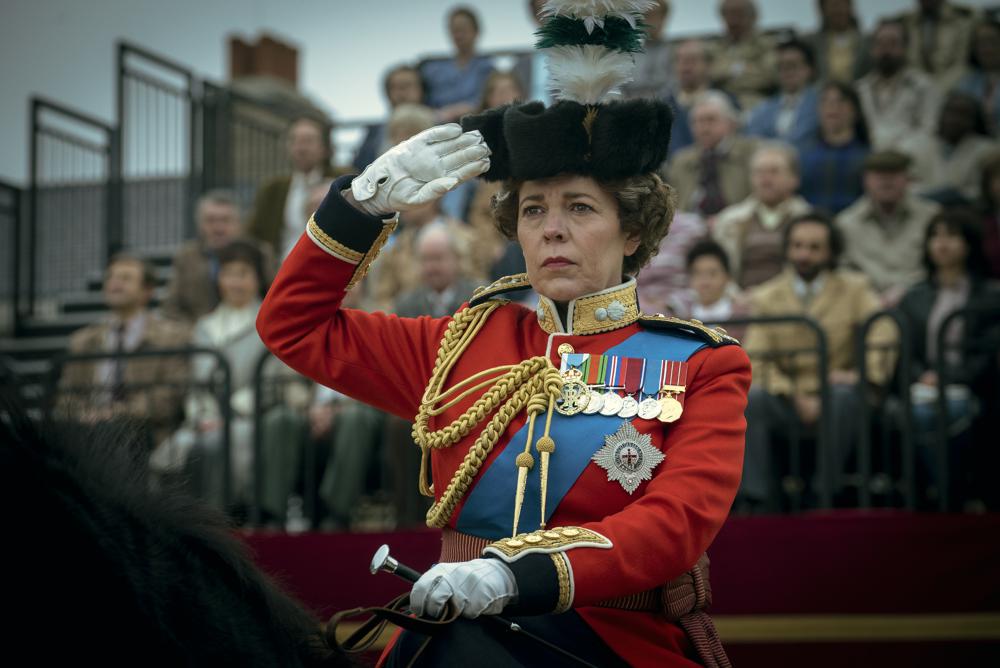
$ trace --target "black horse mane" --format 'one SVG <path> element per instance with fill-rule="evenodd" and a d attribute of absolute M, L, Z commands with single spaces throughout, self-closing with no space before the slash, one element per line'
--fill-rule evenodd
<path fill-rule="evenodd" d="M 92 659 L 103 665 L 346 666 L 343 656 L 330 650 L 316 620 L 257 569 L 223 515 L 184 493 L 170 489 L 151 491 L 145 454 L 138 452 L 130 427 L 110 425 L 86 427 L 33 420 L 11 400 L 0 396 L 0 512 L 4 512 L 5 538 L 1 556 L 5 616 L 6 655 L 31 656 L 30 663 L 51 664 Z"/>

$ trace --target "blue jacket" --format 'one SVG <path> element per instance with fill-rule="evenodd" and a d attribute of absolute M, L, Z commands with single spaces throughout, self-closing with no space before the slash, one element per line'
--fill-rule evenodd
<path fill-rule="evenodd" d="M 792 124 L 787 135 L 781 136 L 777 133 L 776 124 L 782 104 L 782 94 L 777 95 L 767 98 L 751 110 L 746 127 L 746 134 L 754 136 L 783 140 L 796 145 L 812 137 L 818 129 L 818 87 L 814 84 L 804 90 L 799 101 Z"/>

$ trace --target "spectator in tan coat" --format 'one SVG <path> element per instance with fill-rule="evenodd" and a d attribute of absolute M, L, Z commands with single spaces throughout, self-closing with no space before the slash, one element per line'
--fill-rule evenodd
<path fill-rule="evenodd" d="M 910 160 L 906 155 L 893 151 L 872 153 L 865 161 L 863 179 L 865 195 L 838 216 L 836 222 L 845 238 L 844 260 L 847 265 L 863 272 L 881 296 L 882 304 L 888 307 L 895 304 L 906 289 L 918 281 L 924 275 L 921 262 L 925 229 L 930 220 L 939 209 L 938 205 L 910 193 L 908 171 Z"/>
<path fill-rule="evenodd" d="M 747 409 L 747 447 L 740 495 L 746 510 L 768 510 L 777 508 L 777 479 L 773 471 L 772 450 L 774 437 L 798 424 L 800 428 L 815 429 L 821 415 L 821 385 L 829 384 L 830 435 L 831 461 L 836 488 L 856 441 L 859 405 L 865 395 L 857 386 L 855 335 L 857 327 L 880 309 L 878 298 L 863 275 L 836 268 L 843 241 L 830 219 L 823 214 L 807 213 L 790 221 L 784 232 L 784 246 L 787 265 L 782 273 L 751 291 L 751 309 L 754 316 L 804 315 L 816 321 L 826 336 L 828 377 L 818 377 L 819 361 L 815 353 L 794 353 L 816 345 L 816 337 L 808 328 L 798 323 L 750 325 L 745 343 L 753 365 L 754 376 Z M 893 344 L 897 336 L 894 326 L 883 320 L 869 333 L 868 377 L 874 383 L 886 383 L 895 361 L 885 347 Z"/>
<path fill-rule="evenodd" d="M 758 13 L 755 4 L 750 0 L 722 0 L 719 5 L 719 12 L 724 24 L 724 34 L 712 47 L 711 77 L 714 85 L 731 93 L 738 99 L 741 108 L 748 112 L 764 97 L 772 93 L 777 84 L 776 73 L 776 57 L 773 39 L 757 32 L 756 25 Z"/>
<path fill-rule="evenodd" d="M 155 282 L 153 269 L 138 257 L 121 254 L 112 258 L 105 273 L 103 292 L 110 314 L 99 322 L 75 332 L 70 338 L 69 355 L 90 353 L 107 354 L 106 358 L 83 361 L 69 361 L 63 366 L 59 387 L 59 408 L 64 417 L 94 422 L 124 418 L 137 421 L 143 425 L 151 449 L 181 421 L 182 401 L 188 374 L 186 359 L 173 357 L 113 358 L 112 353 L 131 353 L 183 347 L 189 341 L 189 329 L 180 325 L 160 318 L 148 310 Z"/>
<path fill-rule="evenodd" d="M 809 204 L 796 194 L 799 184 L 799 170 L 796 150 L 789 145 L 775 141 L 759 144 L 750 161 L 750 174 L 753 191 L 745 200 L 722 211 L 715 221 L 712 236 L 725 250 L 729 258 L 733 280 L 744 290 L 759 284 L 778 274 L 784 264 L 782 241 L 785 227 L 792 218 L 809 210 Z"/>
<path fill-rule="evenodd" d="M 738 121 L 736 112 L 728 96 L 720 91 L 708 91 L 698 96 L 689 113 L 694 144 L 677 152 L 669 163 L 665 180 L 675 188 L 678 199 L 678 210 L 698 213 L 706 217 L 713 216 L 727 206 L 743 200 L 751 192 L 747 167 L 755 145 L 753 140 L 737 135 Z"/>
<path fill-rule="evenodd" d="M 201 196 L 196 205 L 196 213 L 198 237 L 183 244 L 173 258 L 171 275 L 162 309 L 163 314 L 166 318 L 192 323 L 215 308 L 219 302 L 216 279 L 219 267 L 218 252 L 232 242 L 243 236 L 239 205 L 233 193 L 222 190 L 213 190 Z M 274 273 L 274 259 L 269 246 L 260 242 L 255 243 L 264 255 L 266 277 L 269 281 Z"/>
<path fill-rule="evenodd" d="M 971 45 L 975 14 L 972 9 L 943 0 L 919 0 L 913 10 L 902 15 L 900 19 L 911 36 L 908 44 L 907 57 L 910 66 L 917 68 L 930 75 L 941 90 L 949 90 L 956 82 L 964 68 Z"/>

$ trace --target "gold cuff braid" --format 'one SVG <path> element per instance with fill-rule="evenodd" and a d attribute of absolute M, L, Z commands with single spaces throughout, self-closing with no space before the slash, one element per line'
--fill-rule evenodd
<path fill-rule="evenodd" d="M 548 529 L 540 529 L 533 532 L 519 534 L 511 538 L 497 540 L 486 547 L 483 552 L 495 555 L 508 562 L 513 562 L 528 554 L 537 553 L 558 553 L 580 547 L 590 547 L 608 550 L 614 546 L 609 539 L 594 531 L 581 527 L 560 527 Z"/>
<path fill-rule="evenodd" d="M 559 552 L 550 555 L 556 570 L 559 589 L 559 595 L 556 607 L 553 612 L 557 614 L 565 612 L 572 607 L 573 595 L 573 584 L 568 564 L 568 560 L 564 552 Z"/>

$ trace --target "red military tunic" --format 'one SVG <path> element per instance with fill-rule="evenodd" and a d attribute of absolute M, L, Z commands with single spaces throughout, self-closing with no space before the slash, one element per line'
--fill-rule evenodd
<path fill-rule="evenodd" d="M 688 365 L 683 417 L 673 424 L 635 418 L 632 423 L 665 457 L 631 495 L 594 461 L 571 473 L 565 494 L 549 503 L 548 527 L 583 527 L 610 540 L 610 548 L 575 547 L 564 552 L 570 566 L 572 607 L 595 632 L 630 665 L 689 666 L 690 645 L 683 630 L 660 614 L 597 606 L 601 602 L 657 588 L 689 571 L 710 544 L 726 518 L 739 485 L 744 445 L 744 409 L 750 381 L 749 359 L 738 345 L 709 346 L 697 341 Z M 257 328 L 268 347 L 293 369 L 361 401 L 409 420 L 417 413 L 443 336 L 451 318 L 406 318 L 339 308 L 348 286 L 360 278 L 390 230 L 389 224 L 355 210 L 338 193 L 350 181 L 338 181 L 285 261 L 260 311 Z M 558 369 L 561 343 L 580 353 L 601 354 L 636 346 L 655 348 L 660 338 L 697 339 L 698 331 L 656 330 L 657 321 L 639 318 L 633 281 L 592 297 L 582 297 L 571 304 L 569 332 L 559 323 L 552 303 L 543 298 L 537 312 L 509 302 L 496 309 L 457 361 L 446 382 L 446 387 L 490 367 L 515 364 L 534 356 L 547 356 Z M 511 522 L 501 517 L 470 526 L 466 516 L 481 517 L 493 497 L 507 504 L 515 489 L 477 489 L 526 419 L 523 412 L 513 420 L 486 459 L 469 490 L 450 517 L 447 527 L 493 541 L 510 536 Z M 432 451 L 433 488 L 439 498 L 482 429 L 480 425 L 454 446 Z M 539 600 L 529 588 L 557 580 L 550 561 L 525 558 L 515 571 L 522 600 Z M 602 446 L 607 433 L 593 433 L 575 441 L 557 442 L 551 458 L 553 470 L 578 447 L 588 456 Z M 450 423 L 479 397 L 473 394 L 432 420 L 431 429 Z M 616 320 L 593 318 L 594 304 L 607 306 L 610 298 L 625 308 Z M 475 512 L 466 513 L 465 503 L 475 495 L 488 500 Z M 522 514 L 520 531 L 537 528 L 539 517 Z M 522 578 L 524 563 L 545 571 L 540 577 Z M 545 420 L 536 420 L 536 439 Z"/>

